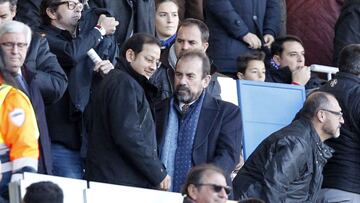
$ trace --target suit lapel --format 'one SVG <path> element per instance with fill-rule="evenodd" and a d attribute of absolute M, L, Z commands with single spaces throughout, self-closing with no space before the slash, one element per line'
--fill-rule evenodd
<path fill-rule="evenodd" d="M 206 93 L 203 103 L 199 119 L 196 133 L 194 141 L 194 147 L 193 151 L 194 151 L 203 144 L 206 139 L 204 138 L 208 137 L 213 127 L 218 116 L 219 110 L 219 105 L 217 101 L 212 97 Z"/>

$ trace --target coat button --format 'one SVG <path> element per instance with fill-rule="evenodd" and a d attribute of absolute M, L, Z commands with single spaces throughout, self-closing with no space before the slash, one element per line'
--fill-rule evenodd
<path fill-rule="evenodd" d="M 236 20 L 235 23 L 236 25 L 240 26 L 241 25 L 241 21 L 240 20 Z"/>
<path fill-rule="evenodd" d="M 255 15 L 253 16 L 253 20 L 257 21 L 255 20 L 257 20 L 257 16 Z"/>

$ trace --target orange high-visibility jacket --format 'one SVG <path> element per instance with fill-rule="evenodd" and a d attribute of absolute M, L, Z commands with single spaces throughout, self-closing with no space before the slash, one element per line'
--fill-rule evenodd
<path fill-rule="evenodd" d="M 7 85 L 0 83 L 0 151 L 1 173 L 12 172 L 12 180 L 14 180 L 14 174 L 21 171 L 22 168 L 30 168 L 37 172 L 38 158 L 39 154 L 38 143 L 39 133 L 35 115 L 32 105 L 26 95 L 19 90 Z"/>

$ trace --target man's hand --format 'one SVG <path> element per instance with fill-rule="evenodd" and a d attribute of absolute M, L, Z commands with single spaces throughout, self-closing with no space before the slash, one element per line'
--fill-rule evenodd
<path fill-rule="evenodd" d="M 110 70 L 114 69 L 114 67 L 112 63 L 108 60 L 105 60 L 101 61 L 95 64 L 94 70 L 95 72 L 99 72 L 102 76 L 104 76 L 110 72 Z"/>
<path fill-rule="evenodd" d="M 171 184 L 171 178 L 168 174 L 162 181 L 159 186 L 159 189 L 166 191 L 170 188 Z"/>
<path fill-rule="evenodd" d="M 299 67 L 294 71 L 292 73 L 292 82 L 297 83 L 301 85 L 305 85 L 309 80 L 311 76 L 310 67 L 306 66 L 302 66 L 304 67 Z"/>
<path fill-rule="evenodd" d="M 112 34 L 116 31 L 116 27 L 119 23 L 120 22 L 116 21 L 114 17 L 107 17 L 106 15 L 102 14 L 99 18 L 97 24 L 101 26 L 101 27 L 105 29 L 106 33 L 106 35 Z"/>
<path fill-rule="evenodd" d="M 250 33 L 246 34 L 243 38 L 243 41 L 247 43 L 250 46 L 247 46 L 251 49 L 257 49 L 261 48 L 261 40 L 257 37 L 258 36 L 254 34 L 249 32 Z"/>
<path fill-rule="evenodd" d="M 262 37 L 264 37 L 264 42 L 266 43 L 263 45 L 269 48 L 271 48 L 271 45 L 274 41 L 275 40 L 273 36 L 269 34 L 266 34 Z"/>

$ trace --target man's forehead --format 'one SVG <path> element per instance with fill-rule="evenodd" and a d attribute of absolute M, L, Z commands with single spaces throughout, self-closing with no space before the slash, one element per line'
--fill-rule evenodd
<path fill-rule="evenodd" d="M 1 37 L 0 35 L 0 40 L 6 40 L 10 42 L 13 41 L 17 41 L 15 42 L 21 41 L 25 41 L 26 36 L 25 35 L 24 33 L 20 32 L 6 32 L 8 33 L 4 33 Z"/>
<path fill-rule="evenodd" d="M 284 51 L 288 52 L 299 51 L 304 51 L 304 49 L 303 45 L 296 41 L 286 41 L 288 42 L 284 42 L 283 47 Z"/>
<path fill-rule="evenodd" d="M 190 25 L 188 26 L 183 26 L 179 28 L 177 34 L 177 38 L 184 40 L 192 40 L 201 41 L 201 32 L 199 28 L 195 25 Z"/>

